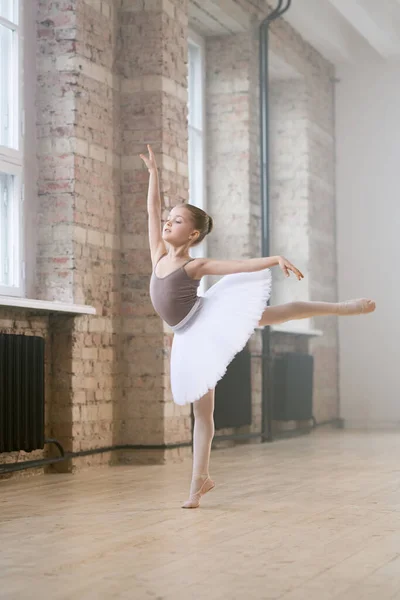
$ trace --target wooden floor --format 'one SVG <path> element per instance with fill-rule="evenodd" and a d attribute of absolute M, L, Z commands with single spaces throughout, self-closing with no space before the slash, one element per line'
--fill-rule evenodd
<path fill-rule="evenodd" d="M 96 469 L 77 475 L 56 475 L 0 482 L 0 598 L 8 600 L 123 600 L 271 599 L 298 600 L 373 600 L 400 599 L 400 433 L 360 433 L 332 430 L 322 430 L 301 438 L 214 452 L 212 473 L 217 483 L 216 489 L 204 498 L 201 509 L 184 511 L 179 507 L 186 495 L 190 464 L 161 467 L 121 467 Z"/>

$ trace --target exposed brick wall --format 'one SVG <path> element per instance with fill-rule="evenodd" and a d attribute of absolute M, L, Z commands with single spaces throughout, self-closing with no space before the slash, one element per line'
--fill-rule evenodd
<path fill-rule="evenodd" d="M 335 174 L 334 105 L 334 67 L 325 60 L 283 21 L 279 21 L 274 26 L 271 38 L 271 48 L 300 73 L 305 83 L 307 119 L 306 124 L 306 141 L 308 154 L 307 173 L 307 188 L 308 208 L 307 223 L 308 265 L 307 272 L 309 300 L 337 301 L 335 194 L 334 184 Z M 338 345 L 337 322 L 334 318 L 313 319 L 312 326 L 323 331 L 323 337 L 310 340 L 309 349 L 315 359 L 314 388 L 314 412 L 318 422 L 330 420 L 338 416 L 338 372 L 337 357 Z"/>
<path fill-rule="evenodd" d="M 52 321 L 52 336 L 57 359 L 53 365 L 56 373 L 53 406 L 59 416 L 57 434 L 68 451 L 113 445 L 121 380 L 119 376 L 120 276 L 120 195 L 119 80 L 115 72 L 118 16 L 115 3 L 77 0 L 71 2 L 38 0 L 38 79 L 37 102 L 38 109 L 39 213 L 37 285 L 37 298 L 94 305 L 98 316 L 72 318 L 54 317 Z"/>
<path fill-rule="evenodd" d="M 207 196 L 209 209 L 214 219 L 215 227 L 208 244 L 210 257 L 228 259 L 247 258 L 260 255 L 260 234 L 258 230 L 260 215 L 260 203 L 258 159 L 258 129 L 256 125 L 258 116 L 258 80 L 257 57 L 254 47 L 253 31 L 246 33 L 206 39 L 207 154 Z M 261 334 L 258 330 L 251 339 L 249 346 L 252 355 L 252 423 L 250 427 L 239 428 L 237 433 L 261 432 Z M 231 429 L 218 430 L 219 435 L 231 434 Z"/>
<path fill-rule="evenodd" d="M 161 187 L 166 208 L 188 199 L 187 144 L 187 7 L 185 2 L 150 2 L 99 0 L 50 1 L 37 0 L 37 127 L 39 167 L 36 298 L 91 304 L 97 309 L 97 317 L 78 317 L 54 316 L 48 320 L 48 339 L 53 351 L 51 384 L 47 395 L 51 400 L 47 413 L 52 419 L 51 434 L 62 442 L 67 451 L 124 443 L 159 444 L 190 440 L 190 407 L 180 409 L 173 404 L 169 387 L 169 357 L 172 335 L 154 313 L 149 298 L 148 289 L 151 266 L 148 253 L 146 200 L 148 175 L 138 159 L 147 142 L 152 143 L 159 156 Z M 99 455 L 75 461 L 79 466 L 104 463 L 109 456 Z M 164 460 L 173 456 L 169 451 L 157 459 Z M 71 469 L 75 465 L 63 464 L 58 469 Z M 183 450 L 174 452 L 178 456 L 186 454 Z"/>
<path fill-rule="evenodd" d="M 249 64 L 251 60 L 251 47 L 249 35 L 245 34 L 207 38 L 206 42 L 207 128 L 207 196 L 210 209 L 215 221 L 215 229 L 209 240 L 209 251 L 211 256 L 227 258 L 245 258 L 250 256 L 250 204 L 249 200 L 250 138 L 249 124 L 251 108 Z"/>
<path fill-rule="evenodd" d="M 336 300 L 336 286 L 334 194 L 333 184 L 334 176 L 333 67 L 312 48 L 282 19 L 272 25 L 270 35 L 270 50 L 288 65 L 292 73 L 297 73 L 296 79 L 271 81 L 271 151 L 271 253 L 285 254 L 305 271 L 308 280 L 300 285 L 287 281 L 274 269 L 274 301 L 283 302 L 296 299 L 313 300 Z M 258 24 L 267 13 L 268 7 L 261 1 L 236 0 L 251 16 L 253 27 L 248 33 L 209 38 L 206 43 L 207 82 L 208 204 L 216 222 L 214 238 L 209 241 L 210 254 L 215 257 L 233 258 L 259 255 L 261 248 L 261 222 L 259 160 L 260 133 L 259 129 Z M 333 319 L 321 319 L 307 324 L 324 330 L 324 337 L 309 342 L 296 336 L 288 345 L 288 335 L 274 334 L 272 344 L 273 353 L 285 352 L 287 348 L 304 353 L 305 345 L 315 358 L 314 410 L 317 420 L 330 420 L 338 415 L 337 360 L 337 322 Z M 257 428 L 261 401 L 261 373 L 259 360 L 253 357 L 253 429 Z M 258 332 L 251 341 L 255 349 L 261 345 Z"/>
<path fill-rule="evenodd" d="M 74 156 L 70 144 L 74 137 L 74 90 L 77 82 L 75 75 L 63 72 L 59 69 L 58 52 L 57 46 L 62 23 L 71 31 L 76 29 L 75 21 L 76 2 L 60 3 L 59 7 L 45 0 L 39 0 L 37 16 L 38 25 L 37 60 L 38 87 L 37 92 L 37 129 L 39 169 L 38 191 L 40 204 L 38 221 L 37 290 L 38 297 L 73 302 L 73 237 L 72 233 L 74 178 Z M 66 44 L 61 42 L 61 48 L 66 52 L 73 53 L 74 39 L 70 39 Z"/>
<path fill-rule="evenodd" d="M 148 295 L 151 266 L 148 248 L 146 202 L 148 175 L 138 156 L 150 141 L 158 155 L 164 215 L 175 203 L 188 201 L 187 132 L 187 66 L 188 0 L 35 0 L 37 24 L 37 120 L 38 200 L 36 298 L 91 304 L 97 308 L 97 317 L 34 317 L 29 312 L 1 310 L 1 328 L 31 334 L 38 330 L 47 340 L 46 369 L 46 433 L 61 440 L 68 451 L 125 443 L 158 444 L 190 441 L 191 435 L 190 407 L 178 407 L 172 402 L 169 377 L 171 333 L 155 314 Z M 226 258 L 257 256 L 260 252 L 260 220 L 258 78 L 258 22 L 268 12 L 264 0 L 235 0 L 252 18 L 252 28 L 246 33 L 206 40 L 207 80 L 208 202 L 216 224 L 209 246 L 211 255 Z M 276 186 L 273 233 L 283 232 L 272 242 L 278 244 L 285 237 L 287 253 L 294 260 L 304 253 L 309 284 L 306 291 L 311 299 L 335 299 L 336 293 L 334 218 L 334 164 L 332 68 L 282 20 L 273 25 L 270 40 L 272 50 L 299 74 L 304 95 L 300 104 L 296 93 L 292 98 L 307 123 L 301 131 L 307 151 L 306 180 L 292 192 L 305 198 L 303 230 L 284 236 L 288 223 L 288 188 Z M 336 322 L 324 319 L 314 324 L 324 330 L 324 337 L 308 345 L 316 357 L 315 394 L 317 420 L 337 415 Z M 261 428 L 261 358 L 253 356 L 253 433 Z M 306 339 L 274 333 L 273 353 L 290 349 L 309 350 Z M 297 134 L 292 134 L 290 106 L 286 112 L 285 148 L 302 153 Z M 187 456 L 189 449 L 159 453 L 145 452 L 140 460 L 164 461 Z M 99 455 L 74 462 L 79 466 L 106 463 L 110 455 Z M 260 352 L 260 331 L 250 340 L 254 355 Z M 137 460 L 138 454 L 119 454 L 120 460 Z M 284 161 L 275 173 L 284 180 Z M 295 228 L 299 226 L 299 205 L 296 201 Z M 59 468 L 70 469 L 75 465 L 66 464 Z"/>
<path fill-rule="evenodd" d="M 121 405 L 121 422 L 120 439 L 123 444 L 133 439 L 137 444 L 164 444 L 190 440 L 190 409 L 175 406 L 172 401 L 169 383 L 169 358 L 171 343 L 171 334 L 154 312 L 149 297 L 151 266 L 148 244 L 146 201 L 147 197 L 148 175 L 138 154 L 146 151 L 146 143 L 151 143 L 158 159 L 163 206 L 168 211 L 172 205 L 188 200 L 187 139 L 187 2 L 180 0 L 162 0 L 151 2 L 123 1 L 120 17 L 120 35 L 121 49 L 118 62 L 118 72 L 121 76 L 122 176 L 122 199 L 121 222 L 122 254 L 121 273 L 122 313 L 123 399 Z M 123 460 L 136 460 L 136 456 L 128 455 Z"/>
<path fill-rule="evenodd" d="M 309 235 L 309 169 L 308 123 L 309 121 L 307 88 L 303 77 L 292 80 L 270 80 L 270 205 L 271 231 L 270 245 L 272 254 L 286 255 L 308 276 L 300 285 L 294 280 L 287 280 L 281 272 L 276 271 L 272 299 L 272 304 L 280 304 L 294 300 L 310 300 L 309 260 L 310 256 Z M 295 324 L 303 329 L 310 327 L 309 319 Z"/>
<path fill-rule="evenodd" d="M 310 199 L 309 218 L 310 244 L 310 298 L 331 301 L 338 301 L 337 279 L 336 224 L 335 201 L 336 194 L 335 179 L 334 97 L 332 80 L 330 79 L 313 94 L 310 108 L 311 116 L 308 132 L 308 140 L 310 151 L 309 189 Z M 310 345 L 317 367 L 315 374 L 315 416 L 318 422 L 327 421 L 338 415 L 338 383 L 339 379 L 338 366 L 338 335 L 337 322 L 334 318 L 314 318 L 314 325 L 325 333 L 322 337 L 313 339 Z"/>

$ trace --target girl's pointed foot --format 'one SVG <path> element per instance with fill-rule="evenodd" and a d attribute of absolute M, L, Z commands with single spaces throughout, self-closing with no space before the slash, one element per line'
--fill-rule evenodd
<path fill-rule="evenodd" d="M 188 500 L 182 505 L 182 508 L 198 508 L 200 504 L 200 500 L 203 495 L 210 491 L 215 487 L 215 484 L 208 475 L 203 482 L 200 481 L 200 487 L 197 492 L 191 493 Z"/>
<path fill-rule="evenodd" d="M 360 299 L 352 300 L 345 302 L 338 303 L 338 315 L 343 316 L 351 316 L 363 314 L 367 314 L 375 311 L 376 305 L 374 301 L 369 299 Z"/>

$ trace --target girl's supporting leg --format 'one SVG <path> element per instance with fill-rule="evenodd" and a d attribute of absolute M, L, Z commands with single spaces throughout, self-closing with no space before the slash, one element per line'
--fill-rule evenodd
<path fill-rule="evenodd" d="M 303 302 L 299 301 L 277 306 L 267 307 L 264 312 L 259 324 L 261 326 L 283 323 L 289 321 L 309 318 L 319 316 L 326 316 L 330 315 L 343 316 L 349 316 L 369 313 L 375 311 L 375 303 L 371 300 L 363 299 L 337 303 L 321 302 Z"/>
<path fill-rule="evenodd" d="M 196 508 L 199 504 L 200 497 L 199 493 L 201 490 L 201 495 L 215 486 L 209 478 L 209 466 L 212 440 L 214 436 L 214 420 L 213 416 L 214 410 L 214 400 L 215 394 L 214 390 L 210 390 L 207 394 L 193 404 L 194 418 L 193 449 L 193 462 L 192 479 L 189 500 L 184 504 L 183 508 Z"/>

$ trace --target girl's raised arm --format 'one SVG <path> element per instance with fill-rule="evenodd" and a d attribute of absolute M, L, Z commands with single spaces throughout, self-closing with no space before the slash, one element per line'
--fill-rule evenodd
<path fill-rule="evenodd" d="M 166 247 L 162 238 L 161 227 L 161 201 L 159 187 L 158 171 L 155 156 L 149 144 L 148 147 L 149 156 L 139 155 L 146 165 L 150 173 L 147 201 L 147 205 L 149 221 L 148 225 L 151 259 L 154 266 L 162 255 L 166 253 Z"/>

